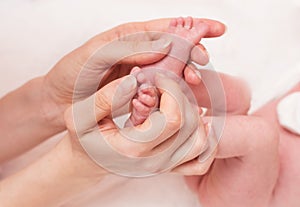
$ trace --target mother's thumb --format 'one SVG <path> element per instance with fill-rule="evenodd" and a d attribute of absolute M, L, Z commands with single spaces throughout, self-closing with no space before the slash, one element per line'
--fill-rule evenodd
<path fill-rule="evenodd" d="M 135 77 L 131 75 L 129 75 L 122 78 L 116 80 L 110 83 L 102 88 L 94 94 L 84 100 L 77 102 L 67 109 L 65 113 L 65 119 L 66 125 L 69 131 L 73 134 L 80 135 L 96 127 L 98 122 L 112 114 L 113 110 L 117 110 L 124 105 L 129 102 L 136 92 L 137 83 Z"/>

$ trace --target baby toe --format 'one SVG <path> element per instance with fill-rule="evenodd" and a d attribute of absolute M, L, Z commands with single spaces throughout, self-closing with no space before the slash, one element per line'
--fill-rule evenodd
<path fill-rule="evenodd" d="M 141 94 L 143 95 L 139 96 L 139 98 L 138 98 L 140 102 L 149 107 L 154 107 L 156 105 L 157 101 L 156 96 L 152 96 L 145 94 Z"/>
<path fill-rule="evenodd" d="M 168 26 L 172 27 L 176 27 L 177 25 L 177 19 L 173 19 L 170 21 L 170 25 Z"/>
<path fill-rule="evenodd" d="M 193 26 L 193 18 L 189 16 L 190 17 L 185 18 L 184 21 L 184 27 L 187 29 L 191 29 Z"/>
<path fill-rule="evenodd" d="M 137 99 L 133 99 L 132 103 L 134 108 L 132 109 L 134 109 L 136 113 L 141 115 L 146 116 L 150 113 L 150 109 L 140 101 Z"/>
<path fill-rule="evenodd" d="M 184 19 L 181 17 L 180 17 L 176 19 L 177 23 L 177 27 L 183 27 L 184 25 Z"/>

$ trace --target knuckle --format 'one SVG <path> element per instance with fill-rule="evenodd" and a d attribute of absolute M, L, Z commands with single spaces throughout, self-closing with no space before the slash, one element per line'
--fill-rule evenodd
<path fill-rule="evenodd" d="M 107 97 L 108 96 L 104 93 L 99 93 L 96 95 L 96 99 L 95 102 L 96 108 L 105 109 L 109 109 L 111 106 L 111 104 Z"/>
<path fill-rule="evenodd" d="M 141 144 L 141 145 L 134 144 L 130 144 L 126 149 L 123 149 L 123 152 L 128 155 L 134 157 L 145 157 L 143 156 L 147 155 L 147 151 L 148 153 L 147 147 Z"/>

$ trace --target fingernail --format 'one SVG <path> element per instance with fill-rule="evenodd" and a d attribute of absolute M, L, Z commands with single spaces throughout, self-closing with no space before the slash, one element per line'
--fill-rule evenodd
<path fill-rule="evenodd" d="M 210 59 L 208 52 L 206 51 L 201 50 L 200 55 L 201 57 L 202 55 L 201 59 L 202 61 L 202 65 L 204 65 L 208 64 L 208 63 Z"/>
<path fill-rule="evenodd" d="M 155 50 L 161 50 L 167 48 L 169 45 L 170 47 L 171 41 L 171 40 L 163 38 L 162 38 L 158 40 L 157 40 L 152 43 L 152 49 Z"/>

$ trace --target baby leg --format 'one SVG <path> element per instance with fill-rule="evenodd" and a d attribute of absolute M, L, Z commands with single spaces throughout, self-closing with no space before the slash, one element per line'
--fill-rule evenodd
<path fill-rule="evenodd" d="M 168 31 L 169 34 L 164 35 L 166 39 L 172 38 L 172 46 L 169 53 L 165 58 L 158 62 L 153 64 L 142 67 L 141 69 L 158 69 L 167 70 L 173 72 L 178 76 L 182 78 L 183 70 L 189 58 L 190 53 L 194 45 L 198 43 L 208 30 L 208 26 L 200 21 L 195 21 L 190 17 L 184 18 L 180 17 L 182 18 L 173 19 L 170 23 Z M 153 90 L 154 86 L 152 86 L 152 89 L 141 89 L 139 93 L 137 94 L 137 98 L 132 101 L 132 113 L 130 119 L 126 122 L 125 126 L 129 126 L 142 124 L 154 109 L 152 108 L 158 104 L 158 100 L 156 90 Z"/>

